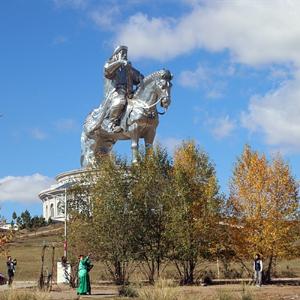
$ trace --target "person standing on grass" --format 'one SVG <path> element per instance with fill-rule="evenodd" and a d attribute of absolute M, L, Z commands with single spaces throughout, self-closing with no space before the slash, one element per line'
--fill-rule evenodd
<path fill-rule="evenodd" d="M 79 257 L 78 276 L 79 284 L 78 283 L 77 294 L 80 295 L 84 295 L 88 294 L 91 295 L 91 289 L 89 273 L 93 266 L 91 263 L 89 256 L 83 257 L 85 256 L 81 255 Z"/>
<path fill-rule="evenodd" d="M 254 281 L 256 285 L 256 286 L 261 287 L 262 281 L 262 277 L 263 265 L 262 260 L 259 254 L 256 254 L 253 265 L 254 273 Z"/>
<path fill-rule="evenodd" d="M 16 259 L 12 260 L 11 256 L 8 256 L 7 259 L 6 266 L 7 264 L 8 280 L 8 285 L 11 286 L 14 278 L 15 270 L 16 270 L 15 267 L 17 265 L 17 261 Z"/>

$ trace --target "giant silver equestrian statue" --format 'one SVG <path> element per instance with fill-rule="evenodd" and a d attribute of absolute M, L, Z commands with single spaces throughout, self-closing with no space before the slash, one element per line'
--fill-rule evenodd
<path fill-rule="evenodd" d="M 98 156 L 109 153 L 116 141 L 121 140 L 131 140 L 132 155 L 132 162 L 137 162 L 139 139 L 144 138 L 146 148 L 152 147 L 158 123 L 158 114 L 164 114 L 157 111 L 156 105 L 160 104 L 166 111 L 171 101 L 170 95 L 172 75 L 169 71 L 164 69 L 153 73 L 146 77 L 133 67 L 127 58 L 127 52 L 128 50 L 126 46 L 118 46 L 114 51 L 111 57 L 104 66 L 104 100 L 102 104 L 88 115 L 85 121 L 81 138 L 81 167 L 87 167 L 92 166 Z"/>

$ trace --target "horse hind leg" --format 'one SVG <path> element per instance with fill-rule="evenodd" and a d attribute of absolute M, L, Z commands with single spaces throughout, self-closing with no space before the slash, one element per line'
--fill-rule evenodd
<path fill-rule="evenodd" d="M 87 137 L 86 133 L 84 131 L 81 136 L 81 156 L 80 160 L 81 164 L 81 167 L 85 168 L 92 165 L 95 161 L 95 157 L 94 152 L 95 154 L 95 149 L 96 143 L 94 139 Z"/>
<path fill-rule="evenodd" d="M 97 141 L 97 143 L 95 149 L 95 156 L 99 162 L 100 159 L 107 156 L 111 153 L 112 148 L 116 141 L 110 139 L 100 138 Z"/>
<path fill-rule="evenodd" d="M 139 152 L 139 142 L 138 127 L 136 123 L 133 124 L 133 125 L 129 127 L 129 129 L 131 140 L 132 159 L 132 163 L 134 164 L 138 162 Z"/>
<path fill-rule="evenodd" d="M 146 134 L 144 138 L 145 147 L 146 151 L 147 152 L 151 151 L 152 148 L 153 150 L 153 144 L 156 132 L 156 130 L 149 130 Z"/>

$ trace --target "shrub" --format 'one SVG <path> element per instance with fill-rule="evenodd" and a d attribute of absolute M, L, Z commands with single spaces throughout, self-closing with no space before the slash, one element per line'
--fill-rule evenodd
<path fill-rule="evenodd" d="M 122 285 L 119 289 L 119 296 L 128 297 L 138 297 L 138 292 L 130 285 Z"/>
<path fill-rule="evenodd" d="M 218 289 L 218 293 L 217 298 L 219 300 L 236 300 L 236 299 L 232 294 L 232 292 L 220 289 L 219 291 Z"/>
<path fill-rule="evenodd" d="M 241 300 L 252 300 L 254 299 L 252 294 L 250 290 L 248 285 L 244 284 L 242 286 Z"/>
<path fill-rule="evenodd" d="M 180 300 L 177 289 L 174 287 L 174 283 L 170 280 L 160 280 L 156 282 L 154 286 L 145 287 L 140 290 L 139 295 L 139 299 L 144 300 Z"/>

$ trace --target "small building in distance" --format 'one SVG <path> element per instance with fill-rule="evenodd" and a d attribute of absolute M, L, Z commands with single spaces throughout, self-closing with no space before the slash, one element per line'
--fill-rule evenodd
<path fill-rule="evenodd" d="M 19 229 L 18 225 L 17 224 L 13 224 L 4 222 L 5 223 L 1 223 L 0 225 L 0 229 L 5 231 L 8 230 L 13 230 L 15 231 Z"/>

